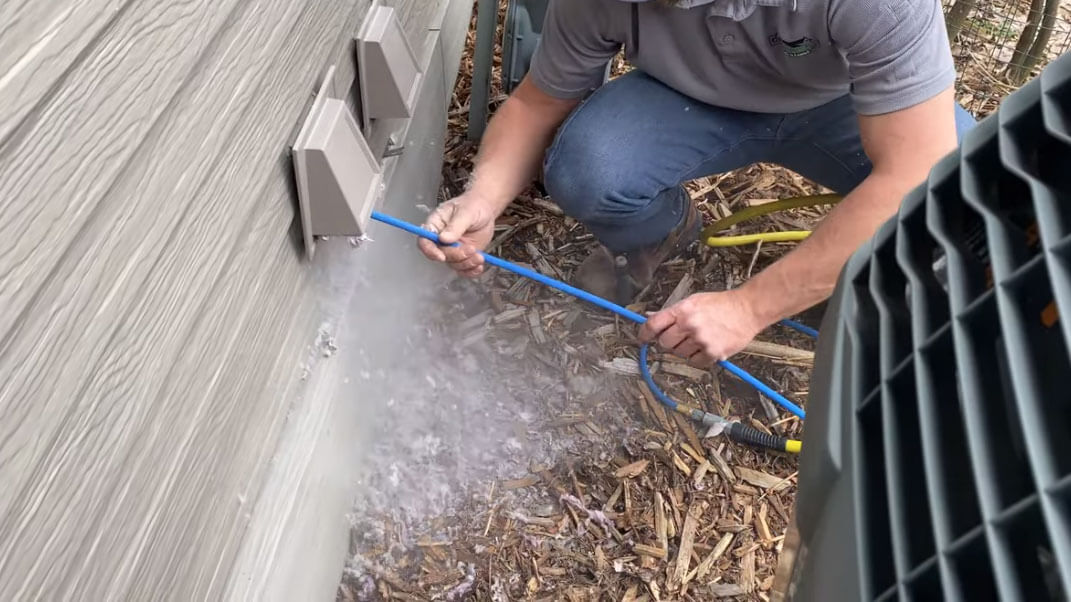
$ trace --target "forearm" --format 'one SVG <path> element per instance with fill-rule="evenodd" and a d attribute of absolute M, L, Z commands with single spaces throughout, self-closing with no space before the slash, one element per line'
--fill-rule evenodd
<path fill-rule="evenodd" d="M 867 178 L 829 213 L 809 237 L 795 249 L 741 286 L 740 289 L 762 323 L 770 324 L 800 312 L 828 298 L 832 293 L 844 264 L 853 252 L 876 231 L 881 224 L 895 213 L 902 199 L 911 189 L 910 180 L 875 173 Z"/>
<path fill-rule="evenodd" d="M 491 203 L 495 214 L 500 214 L 517 195 L 524 190 L 538 173 L 542 158 L 560 124 L 577 103 L 550 98 L 538 91 L 528 82 L 523 82 L 516 92 L 500 107 L 491 120 L 481 142 L 469 188 L 477 196 Z"/>
<path fill-rule="evenodd" d="M 860 117 L 860 130 L 864 148 L 873 165 L 871 173 L 833 209 L 808 238 L 791 252 L 740 287 L 741 296 L 752 308 L 758 322 L 768 325 L 804 310 L 828 298 L 833 291 L 846 261 L 861 244 L 872 236 L 882 223 L 895 214 L 904 196 L 924 180 L 933 165 L 956 146 L 953 93 L 950 87 L 937 96 L 912 107 L 891 114 Z"/>

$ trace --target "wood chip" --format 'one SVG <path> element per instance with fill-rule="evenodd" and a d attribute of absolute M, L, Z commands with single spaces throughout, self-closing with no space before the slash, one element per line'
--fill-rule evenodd
<path fill-rule="evenodd" d="M 541 221 L 542 217 L 533 217 L 522 221 L 510 227 L 504 232 L 493 240 L 484 251 L 490 253 L 494 253 L 498 247 L 499 247 L 510 238 L 519 231 L 525 228 L 535 224 Z"/>
<path fill-rule="evenodd" d="M 671 517 L 667 525 L 670 539 L 676 538 L 678 532 L 678 528 L 682 523 L 682 518 L 679 509 L 681 505 L 681 498 L 674 489 L 669 489 Z"/>
<path fill-rule="evenodd" d="M 436 541 L 425 538 L 423 538 L 417 542 L 417 546 L 424 548 L 429 548 L 445 546 L 449 546 L 453 545 L 453 542 L 448 540 L 440 541 Z"/>
<path fill-rule="evenodd" d="M 510 512 L 506 515 L 511 519 L 515 520 L 523 524 L 542 526 L 548 528 L 557 528 L 558 522 L 549 518 L 535 517 L 531 517 L 515 512 Z"/>
<path fill-rule="evenodd" d="M 690 444 L 696 449 L 702 449 L 702 444 L 692 425 L 692 421 L 678 412 L 672 412 L 674 419 L 677 424 L 678 428 L 685 436 Z M 699 458 L 697 462 L 701 461 Z"/>
<path fill-rule="evenodd" d="M 687 443 L 682 442 L 680 445 L 681 449 L 694 459 L 696 462 L 701 464 L 707 461 L 702 454 L 695 448 L 691 445 Z M 702 449 L 701 447 L 697 449 Z"/>
<path fill-rule="evenodd" d="M 666 549 L 656 547 L 643 544 L 633 544 L 633 551 L 639 554 L 664 561 L 667 557 L 668 553 Z"/>
<path fill-rule="evenodd" d="M 707 508 L 707 502 L 693 502 L 689 508 L 682 528 L 681 537 L 675 569 L 670 581 L 670 590 L 675 591 L 679 585 L 686 583 L 684 579 L 688 572 L 698 521 Z"/>
<path fill-rule="evenodd" d="M 595 329 L 591 332 L 592 336 L 599 337 L 608 337 L 616 334 L 617 328 L 615 323 L 609 323 Z"/>
<path fill-rule="evenodd" d="M 701 382 L 711 374 L 707 371 L 698 369 L 683 363 L 671 362 L 665 362 L 659 365 L 662 373 L 683 377 L 697 382 Z"/>
<path fill-rule="evenodd" d="M 513 490 L 532 486 L 540 482 L 541 478 L 537 475 L 530 475 L 525 477 L 503 481 L 501 485 L 504 490 Z"/>
<path fill-rule="evenodd" d="M 673 429 L 670 423 L 666 413 L 665 407 L 655 399 L 653 395 L 645 385 L 641 383 L 637 383 L 637 388 L 647 403 L 651 411 L 655 416 L 662 427 L 667 432 L 672 432 Z"/>
<path fill-rule="evenodd" d="M 744 495 L 753 497 L 759 495 L 759 490 L 749 485 L 742 483 L 735 483 L 732 487 L 733 491 Z"/>
<path fill-rule="evenodd" d="M 715 563 L 728 549 L 733 541 L 734 535 L 730 533 L 726 533 L 718 542 L 713 549 L 696 569 L 696 578 L 701 581 L 705 580 Z"/>
<path fill-rule="evenodd" d="M 533 337 L 538 344 L 544 344 L 547 342 L 547 338 L 542 326 L 540 315 L 538 309 L 532 308 L 527 315 L 527 320 L 532 332 Z"/>
<path fill-rule="evenodd" d="M 603 511 L 608 512 L 612 511 L 617 502 L 621 495 L 623 490 L 623 484 L 619 484 L 614 492 L 603 506 Z"/>
<path fill-rule="evenodd" d="M 523 317 L 528 310 L 523 307 L 515 307 L 501 312 L 493 317 L 492 320 L 495 324 L 500 324 L 515 320 Z"/>
<path fill-rule="evenodd" d="M 774 491 L 780 491 L 786 489 L 792 485 L 791 479 L 781 478 L 753 469 L 737 466 L 736 471 L 740 478 L 745 481 L 763 489 Z"/>
<path fill-rule="evenodd" d="M 683 473 L 686 477 L 690 477 L 692 473 L 690 468 L 679 455 L 675 452 L 671 452 L 672 461 L 675 467 Z"/>
<path fill-rule="evenodd" d="M 756 516 L 756 531 L 764 544 L 768 546 L 772 544 L 773 538 L 767 522 L 768 504 L 764 501 L 761 505 L 759 511 Z"/>
<path fill-rule="evenodd" d="M 769 499 L 770 504 L 781 519 L 787 524 L 791 522 L 790 518 L 779 498 L 775 496 L 770 496 Z"/>
<path fill-rule="evenodd" d="M 618 374 L 628 376 L 640 376 L 640 370 L 636 360 L 625 357 L 617 357 L 610 361 L 603 361 L 599 363 L 600 367 L 605 370 Z"/>
<path fill-rule="evenodd" d="M 667 524 L 665 512 L 665 503 L 661 492 L 655 492 L 655 529 L 658 540 L 661 547 L 668 550 L 668 539 Z"/>
<path fill-rule="evenodd" d="M 478 313 L 462 322 L 458 327 L 458 331 L 462 333 L 468 333 L 471 331 L 479 329 L 482 330 L 485 328 L 493 313 L 492 310 L 488 309 Z"/>
<path fill-rule="evenodd" d="M 614 476 L 618 478 L 633 478 L 644 472 L 650 463 L 650 460 L 644 459 L 624 466 L 615 471 Z"/>
<path fill-rule="evenodd" d="M 536 262 L 539 267 L 539 272 L 545 275 L 555 277 L 560 280 L 565 276 L 552 264 L 543 257 L 539 257 Z"/>
<path fill-rule="evenodd" d="M 694 481 L 696 489 L 701 489 L 703 486 L 703 480 L 708 472 L 713 467 L 705 458 L 697 468 L 694 475 Z"/>
<path fill-rule="evenodd" d="M 597 571 L 601 573 L 608 572 L 610 567 L 603 550 L 601 546 L 596 546 L 595 551 L 595 563 Z"/>
<path fill-rule="evenodd" d="M 710 586 L 711 593 L 715 596 L 721 598 L 742 596 L 747 593 L 741 585 L 733 584 L 715 584 Z"/>
<path fill-rule="evenodd" d="M 690 294 L 694 280 L 690 270 L 685 272 L 681 279 L 677 284 L 661 308 L 664 309 L 676 304 Z"/>
<path fill-rule="evenodd" d="M 755 560 L 755 552 L 753 548 L 745 555 L 741 561 L 740 575 L 741 585 L 746 593 L 750 593 L 754 591 L 756 585 Z"/>
<path fill-rule="evenodd" d="M 661 589 L 657 581 L 650 580 L 645 582 L 645 584 L 653 597 L 657 601 L 661 601 Z"/>
<path fill-rule="evenodd" d="M 738 549 L 733 552 L 733 556 L 738 558 L 742 558 L 748 555 L 748 554 L 752 554 L 761 547 L 761 543 L 751 543 L 750 545 L 744 546 Z"/>
<path fill-rule="evenodd" d="M 757 397 L 767 421 L 771 423 L 776 422 L 780 415 L 779 409 L 764 395 L 758 395 Z M 770 429 L 766 427 L 763 423 L 757 421 L 756 419 L 752 418 L 752 423 L 754 427 L 757 422 L 762 428 L 757 429 L 761 432 L 770 432 Z"/>
<path fill-rule="evenodd" d="M 657 420 L 650 405 L 645 395 L 637 394 L 636 397 L 638 404 L 644 416 L 644 424 L 654 424 Z"/>
<path fill-rule="evenodd" d="M 810 350 L 795 348 L 780 344 L 753 340 L 744 348 L 743 353 L 805 365 L 811 365 L 814 361 L 814 352 Z"/>
<path fill-rule="evenodd" d="M 747 529 L 751 526 L 739 523 L 731 519 L 719 519 L 716 524 L 718 530 L 730 533 L 738 533 Z"/>
<path fill-rule="evenodd" d="M 462 338 L 458 345 L 459 349 L 466 349 L 485 339 L 487 332 L 486 330 L 478 330 L 470 333 Z"/>
<path fill-rule="evenodd" d="M 731 469 L 728 464 L 720 454 L 717 449 L 711 449 L 709 455 L 710 460 L 721 476 L 729 483 L 735 483 L 737 478 L 735 473 Z"/>

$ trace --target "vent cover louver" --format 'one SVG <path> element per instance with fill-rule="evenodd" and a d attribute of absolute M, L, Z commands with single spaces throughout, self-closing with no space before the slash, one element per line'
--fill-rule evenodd
<path fill-rule="evenodd" d="M 529 70 L 531 59 L 541 38 L 543 24 L 547 10 L 548 0 L 513 0 L 508 3 L 502 47 L 501 87 L 506 94 L 511 93 L 519 84 Z"/>
<path fill-rule="evenodd" d="M 827 310 L 811 393 L 796 518 L 801 543 L 792 572 L 791 600 L 1067 600 L 1071 587 L 1071 303 L 1071 55 L 1054 62 L 966 136 L 960 148 L 933 168 L 927 183 L 907 196 L 899 213 L 850 259 Z"/>

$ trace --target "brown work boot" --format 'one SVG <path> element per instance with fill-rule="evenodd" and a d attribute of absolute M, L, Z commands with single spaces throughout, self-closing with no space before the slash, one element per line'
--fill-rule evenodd
<path fill-rule="evenodd" d="M 573 285 L 621 305 L 632 303 L 638 293 L 651 283 L 655 272 L 662 263 L 683 253 L 691 243 L 697 239 L 701 225 L 701 216 L 696 206 L 689 201 L 687 212 L 681 222 L 662 242 L 636 250 L 615 254 L 601 244 L 578 266 L 573 276 Z"/>

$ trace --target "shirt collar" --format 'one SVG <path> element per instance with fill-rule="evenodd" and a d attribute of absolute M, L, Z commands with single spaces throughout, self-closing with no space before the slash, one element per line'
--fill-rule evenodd
<path fill-rule="evenodd" d="M 797 10 L 797 0 L 678 0 L 678 6 L 682 8 L 692 8 L 710 4 L 709 12 L 710 16 L 726 17 L 735 21 L 740 21 L 752 15 L 758 6 L 779 7 L 790 7 L 793 11 Z M 647 2 L 652 0 L 622 0 L 626 2 Z"/>
<path fill-rule="evenodd" d="M 790 7 L 794 12 L 797 8 L 797 0 L 687 0 L 697 6 L 703 4 L 713 4 L 709 9 L 709 15 L 724 17 L 737 21 L 741 21 L 752 15 L 759 6 L 770 7 Z"/>

